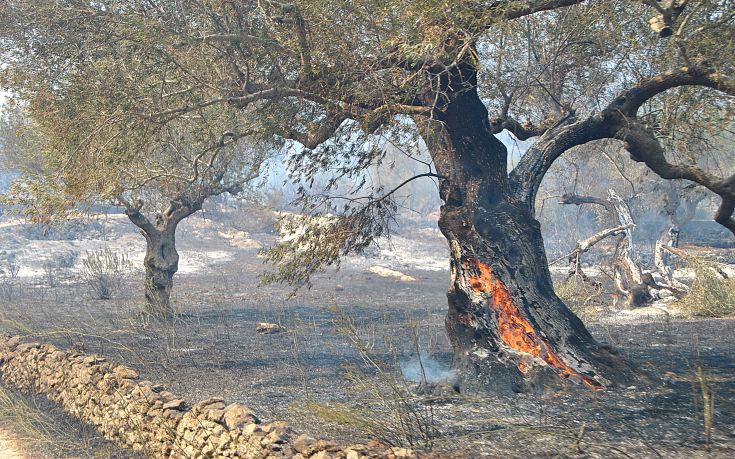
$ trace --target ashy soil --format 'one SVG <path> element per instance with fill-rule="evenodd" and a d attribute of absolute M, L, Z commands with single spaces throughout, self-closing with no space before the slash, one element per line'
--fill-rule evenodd
<path fill-rule="evenodd" d="M 216 396 L 248 405 L 265 420 L 286 419 L 297 431 L 347 442 L 376 437 L 421 448 L 429 447 L 450 457 L 735 457 L 735 321 L 730 319 L 688 320 L 662 312 L 606 312 L 587 325 L 598 340 L 611 344 L 652 376 L 650 382 L 599 394 L 572 387 L 539 395 L 458 394 L 452 389 L 451 352 L 443 328 L 448 277 L 446 244 L 432 221 L 417 219 L 392 240 L 364 256 L 345 259 L 340 270 L 316 275 L 313 288 L 289 298 L 290 288 L 258 285 L 258 277 L 265 269 L 257 249 L 274 241 L 266 219 L 253 219 L 252 213 L 221 209 L 215 220 L 193 217 L 181 226 L 178 239 L 182 268 L 175 278 L 174 299 L 180 315 L 171 323 L 153 322 L 140 315 L 143 239 L 120 215 L 47 237 L 5 217 L 0 223 L 0 263 L 10 258 L 20 267 L 16 277 L 0 277 L 0 333 L 25 335 L 63 347 L 102 354 L 136 368 L 144 378 L 163 383 L 190 402 Z M 122 287 L 112 300 L 95 300 L 81 278 L 80 267 L 86 251 L 105 247 L 128 253 L 135 268 L 122 278 Z M 267 335 L 255 332 L 259 322 L 280 323 L 286 331 Z M 37 444 L 31 457 L 64 457 L 65 453 Z M 714 412 L 704 408 L 703 395 L 714 395 Z M 87 440 L 97 452 L 110 446 Z M 711 414 L 711 427 L 705 428 L 704 418 Z M 56 413 L 60 423 L 71 421 Z M 78 456 L 93 457 L 90 449 Z"/>

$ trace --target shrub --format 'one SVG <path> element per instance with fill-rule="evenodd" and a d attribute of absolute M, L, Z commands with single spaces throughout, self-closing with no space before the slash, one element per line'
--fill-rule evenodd
<path fill-rule="evenodd" d="M 556 293 L 569 308 L 573 312 L 585 323 L 592 321 L 599 317 L 600 311 L 604 306 L 604 289 L 600 286 L 593 285 L 584 281 L 578 276 L 572 276 L 571 278 L 559 282 L 555 282 L 554 288 Z"/>
<path fill-rule="evenodd" d="M 354 427 L 390 446 L 431 449 L 439 433 L 432 405 L 428 401 L 431 397 L 416 394 L 397 369 L 397 361 L 394 369 L 384 361 L 384 356 L 376 355 L 371 351 L 372 346 L 364 340 L 354 320 L 337 307 L 331 309 L 337 316 L 335 323 L 338 333 L 346 337 L 359 356 L 363 364 L 346 365 L 346 376 L 355 392 L 359 396 L 359 400 L 350 406 L 338 403 L 326 404 L 308 400 L 303 405 L 309 412 L 323 419 L 343 425 Z"/>
<path fill-rule="evenodd" d="M 728 278 L 722 275 L 719 264 L 689 254 L 685 258 L 690 268 L 694 271 L 695 277 L 689 294 L 675 304 L 690 315 L 701 317 L 725 317 L 735 315 L 735 278 Z"/>
<path fill-rule="evenodd" d="M 20 270 L 20 264 L 16 258 L 16 253 L 7 253 L 3 250 L 0 254 L 5 256 L 4 267 L 0 267 L 0 274 L 7 276 L 13 279 L 17 278 Z"/>
<path fill-rule="evenodd" d="M 131 263 L 125 254 L 120 254 L 107 248 L 92 252 L 87 252 L 82 264 L 82 268 L 81 273 L 83 281 L 89 286 L 94 297 L 98 299 L 111 299 L 115 293 L 119 290 L 122 284 L 122 279 L 126 271 L 130 269 Z"/>

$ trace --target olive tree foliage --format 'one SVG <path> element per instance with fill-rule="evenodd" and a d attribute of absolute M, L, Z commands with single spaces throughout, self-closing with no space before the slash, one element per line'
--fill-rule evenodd
<path fill-rule="evenodd" d="M 0 171 L 16 173 L 27 170 L 37 171 L 40 166 L 41 160 L 38 150 L 32 143 L 34 139 L 28 130 L 29 122 L 23 110 L 12 104 L 2 104 L 0 108 Z"/>
<path fill-rule="evenodd" d="M 146 238 L 146 303 L 151 312 L 171 315 L 170 290 L 179 263 L 174 241 L 177 224 L 200 209 L 207 198 L 225 193 L 238 194 L 259 171 L 268 149 L 242 109 L 227 105 L 199 104 L 199 100 L 221 92 L 230 68 L 223 62 L 218 63 L 203 51 L 204 43 L 199 39 L 181 40 L 193 19 L 174 8 L 166 15 L 143 12 L 141 2 L 98 2 L 12 1 L 0 6 L 5 21 L 1 27 L 3 69 L 1 83 L 23 115 L 16 131 L 23 135 L 5 139 L 27 158 L 34 158 L 34 168 L 25 167 L 5 200 L 24 209 L 37 222 L 49 225 L 67 212 L 102 202 L 121 207 Z M 190 110 L 167 110 L 170 105 L 197 105 Z"/>
<path fill-rule="evenodd" d="M 290 161 L 305 209 L 339 214 L 329 238 L 304 251 L 305 240 L 293 240 L 269 254 L 273 261 L 289 265 L 278 276 L 300 284 L 316 266 L 337 261 L 339 255 L 366 247 L 377 237 L 388 234 L 396 205 L 386 189 L 364 189 L 362 171 L 384 159 L 381 138 L 407 145 L 418 143 L 418 131 L 445 102 L 441 78 L 462 62 L 470 62 L 480 70 L 479 88 L 490 111 L 493 131 L 508 130 L 520 139 L 537 137 L 599 111 L 627 89 L 687 66 L 689 74 L 700 72 L 705 87 L 727 84 L 721 79 L 731 71 L 733 11 L 728 1 L 677 2 L 627 1 L 603 2 L 555 1 L 334 1 L 259 2 L 197 1 L 10 1 L 3 7 L 4 83 L 26 101 L 35 121 L 53 135 L 55 163 L 51 165 L 73 198 L 105 195 L 125 198 L 134 207 L 144 184 L 170 182 L 172 187 L 203 180 L 202 173 L 218 178 L 217 163 L 227 163 L 222 148 L 242 136 L 295 141 L 299 146 Z M 697 102 L 709 114 L 713 105 L 729 117 L 729 100 L 708 89 L 661 82 L 664 86 L 646 95 L 638 121 L 646 126 L 657 126 L 654 93 Z M 334 203 L 329 192 L 341 179 L 357 181 L 352 198 Z M 648 17 L 663 18 L 674 35 L 663 42 L 647 22 Z M 308 186 L 316 174 L 333 171 L 335 179 L 315 195 Z M 703 114 L 667 113 L 682 120 L 703 119 L 701 125 L 712 126 Z M 310 263 L 286 262 L 294 251 L 313 258 Z M 316 218 L 315 231 L 302 234 L 318 240 L 323 219 Z M 171 155 L 148 151 L 163 144 Z M 438 175 L 429 163 L 424 176 Z M 698 177 L 713 186 L 717 179 Z"/>
<path fill-rule="evenodd" d="M 164 44 L 174 36 L 176 21 L 163 22 L 137 14 L 123 14 L 137 2 L 41 2 L 6 2 L 4 14 L 2 59 L 6 64 L 1 82 L 25 114 L 26 122 L 22 129 L 35 143 L 25 152 L 40 159 L 42 170 L 28 170 L 27 181 L 44 181 L 58 198 L 62 193 L 65 205 L 109 200 L 136 210 L 161 211 L 175 199 L 195 199 L 228 191 L 237 192 L 242 181 L 259 166 L 260 156 L 244 154 L 236 146 L 240 139 L 251 133 L 237 110 L 227 107 L 202 107 L 183 116 L 161 114 L 150 116 L 164 102 L 187 104 L 192 92 L 211 90 L 194 85 L 200 78 L 215 79 L 221 70 L 202 57 L 195 45 L 177 45 L 175 53 L 167 54 Z M 18 188 L 20 196 L 29 185 L 21 184 Z M 147 27 L 148 20 L 159 27 Z"/>

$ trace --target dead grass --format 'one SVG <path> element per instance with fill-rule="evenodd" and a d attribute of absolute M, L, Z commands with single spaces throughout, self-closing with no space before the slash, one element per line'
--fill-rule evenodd
<path fill-rule="evenodd" d="M 685 258 L 690 268 L 694 270 L 695 276 L 690 293 L 674 304 L 690 316 L 715 318 L 735 316 L 735 278 L 724 278 L 718 264 L 697 256 L 687 255 Z"/>
<path fill-rule="evenodd" d="M 338 307 L 334 306 L 331 310 L 335 315 L 335 325 L 338 333 L 347 338 L 362 360 L 363 365 L 350 365 L 346 367 L 345 375 L 361 399 L 354 404 L 306 402 L 306 409 L 316 416 L 331 422 L 355 428 L 391 446 L 405 447 L 431 450 L 438 435 L 438 428 L 432 405 L 425 403 L 424 397 L 415 393 L 410 385 L 399 372 L 397 356 L 392 345 L 388 347 L 391 362 L 386 363 L 382 357 L 375 354 L 371 343 L 364 340 L 361 332 L 353 319 Z M 418 344 L 418 338 L 414 330 L 414 340 Z"/>
<path fill-rule="evenodd" d="M 584 323 L 588 323 L 597 320 L 600 316 L 604 308 L 604 290 L 599 286 L 595 286 L 583 281 L 579 276 L 572 276 L 571 278 L 561 281 L 555 282 L 554 287 L 556 293 L 559 297 Z"/>
<path fill-rule="evenodd" d="M 84 451 L 85 457 L 106 458 L 114 457 L 108 448 L 93 444 L 93 438 L 87 435 L 86 429 L 77 429 L 71 430 L 59 423 L 58 419 L 48 413 L 46 408 L 39 406 L 34 398 L 27 398 L 15 392 L 0 386 L 0 423 L 11 427 L 19 444 L 23 444 L 25 448 L 34 451 L 34 454 L 28 457 L 37 457 L 35 450 L 40 447 L 47 451 L 53 451 L 55 457 L 79 457 L 80 452 Z"/>

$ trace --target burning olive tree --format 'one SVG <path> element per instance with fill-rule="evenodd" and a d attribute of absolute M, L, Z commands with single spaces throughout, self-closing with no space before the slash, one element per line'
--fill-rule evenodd
<path fill-rule="evenodd" d="M 5 57 L 12 67 L 41 59 L 42 68 L 60 66 L 78 50 L 77 39 L 102 43 L 91 55 L 113 43 L 139 43 L 152 39 L 171 70 L 185 68 L 173 79 L 157 71 L 158 95 L 130 97 L 122 110 L 156 126 L 198 115 L 204 109 L 236 110 L 261 135 L 295 145 L 290 165 L 305 209 L 316 214 L 300 235 L 271 250 L 268 256 L 279 268 L 267 278 L 304 284 L 310 274 L 346 253 L 363 249 L 389 232 L 397 210 L 396 189 L 370 188 L 361 172 L 385 159 L 380 141 L 427 149 L 431 159 L 424 172 L 408 179 L 437 179 L 442 206 L 439 227 L 449 243 L 451 272 L 446 323 L 462 387 L 522 391 L 565 380 L 595 389 L 630 383 L 637 376 L 627 363 L 610 348 L 600 345 L 554 293 L 535 207 L 536 192 L 550 166 L 571 148 L 608 138 L 624 143 L 632 160 L 642 162 L 664 179 L 684 179 L 706 187 L 723 199 L 715 219 L 735 232 L 735 176 L 723 178 L 696 165 L 673 162 L 646 115 L 660 94 L 693 88 L 728 115 L 733 86 L 733 12 L 728 2 L 535 0 L 387 1 L 366 0 L 208 1 L 37 2 L 11 0 L 2 8 L 38 24 L 38 16 L 51 15 L 83 29 L 61 36 L 49 27 L 28 38 L 28 55 Z M 509 174 L 507 149 L 494 135 L 506 130 L 519 139 L 536 139 Z M 333 177 L 326 190 L 312 191 L 307 185 L 325 171 Z M 350 196 L 331 195 L 342 178 L 355 183 Z M 194 66 L 181 65 L 180 52 L 195 48 Z M 338 210 L 335 218 L 318 218 L 320 213 Z M 45 10 L 37 5 L 54 3 Z"/>

